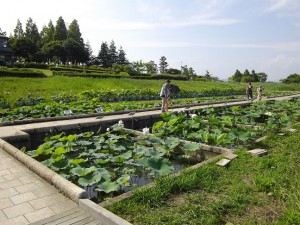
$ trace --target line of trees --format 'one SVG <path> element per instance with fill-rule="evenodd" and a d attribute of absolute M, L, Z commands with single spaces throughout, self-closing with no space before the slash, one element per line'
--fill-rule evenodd
<path fill-rule="evenodd" d="M 13 34 L 10 35 L 9 46 L 16 52 L 16 56 L 19 61 L 24 60 L 27 62 L 64 64 L 93 64 L 105 67 L 111 67 L 113 63 L 127 63 L 126 54 L 122 47 L 118 50 L 115 45 L 114 41 L 111 41 L 109 47 L 106 42 L 102 42 L 100 51 L 96 57 L 92 55 L 92 50 L 88 41 L 85 43 L 82 36 L 78 22 L 74 19 L 67 28 L 63 18 L 59 17 L 54 26 L 51 20 L 49 22 L 47 26 L 43 26 L 42 30 L 39 32 L 36 23 L 30 18 L 28 19 L 25 28 L 25 32 L 23 29 L 22 24 L 18 18 Z"/>
<path fill-rule="evenodd" d="M 229 81 L 238 82 L 266 82 L 267 80 L 268 75 L 266 73 L 262 72 L 256 73 L 255 70 L 252 70 L 251 73 L 250 73 L 247 68 L 244 72 L 245 73 L 241 73 L 238 69 L 229 79 Z"/>
<path fill-rule="evenodd" d="M 85 43 L 82 36 L 78 22 L 74 19 L 67 28 L 63 18 L 59 16 L 55 26 L 50 19 L 48 26 L 43 26 L 42 30 L 39 32 L 38 27 L 30 16 L 25 26 L 25 32 L 21 22 L 18 18 L 17 24 L 9 39 L 9 45 L 15 52 L 18 61 L 53 64 L 76 64 L 97 65 L 106 68 L 112 68 L 118 72 L 125 72 L 129 74 L 162 74 L 183 75 L 189 77 L 196 76 L 195 72 L 192 67 L 182 66 L 180 70 L 172 68 L 168 68 L 168 63 L 165 56 L 160 57 L 158 66 L 153 60 L 148 62 L 138 61 L 134 61 L 130 63 L 126 57 L 126 53 L 121 46 L 118 50 L 115 43 L 113 40 L 108 44 L 107 42 L 102 42 L 99 52 L 96 56 L 93 55 L 91 47 L 88 41 Z M 1 30 L 1 34 L 6 35 L 6 33 Z"/>
<path fill-rule="evenodd" d="M 299 83 L 300 85 L 300 74 L 294 73 L 295 74 L 290 74 L 287 78 L 280 80 L 282 83 L 288 83 L 286 84 L 293 83 Z"/>

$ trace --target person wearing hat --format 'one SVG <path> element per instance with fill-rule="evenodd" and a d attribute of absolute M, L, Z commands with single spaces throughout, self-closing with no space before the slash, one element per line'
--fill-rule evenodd
<path fill-rule="evenodd" d="M 171 81 L 170 80 L 166 80 L 168 81 L 164 84 L 163 85 L 160 92 L 160 97 L 162 98 L 162 102 L 161 111 L 163 112 L 167 112 L 168 110 L 168 103 L 170 100 L 170 93 L 171 95 L 170 89 L 170 85 Z"/>

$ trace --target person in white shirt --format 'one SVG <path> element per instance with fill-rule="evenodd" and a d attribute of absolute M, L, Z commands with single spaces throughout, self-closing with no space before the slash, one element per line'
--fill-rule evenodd
<path fill-rule="evenodd" d="M 161 89 L 160 96 L 162 98 L 162 102 L 161 111 L 163 112 L 167 112 L 168 110 L 168 100 L 169 102 L 171 92 L 170 91 L 170 85 L 171 81 L 170 80 L 166 80 L 168 81 L 163 85 Z"/>

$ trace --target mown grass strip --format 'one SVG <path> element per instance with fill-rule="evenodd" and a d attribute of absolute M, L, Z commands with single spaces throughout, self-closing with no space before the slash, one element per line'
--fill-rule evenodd
<path fill-rule="evenodd" d="M 214 163 L 207 165 L 178 177 L 169 177 L 158 180 L 155 187 L 151 189 L 142 191 L 137 191 L 131 198 L 107 207 L 111 211 L 121 216 L 133 224 L 224 224 L 228 223 L 237 224 L 300 224 L 300 195 L 299 168 L 300 124 L 294 126 L 298 131 L 295 133 L 287 133 L 283 137 L 275 134 L 263 141 L 260 146 L 268 149 L 269 153 L 267 156 L 259 157 L 253 157 L 243 149 L 235 152 L 240 156 L 233 161 L 228 169 L 217 167 Z"/>

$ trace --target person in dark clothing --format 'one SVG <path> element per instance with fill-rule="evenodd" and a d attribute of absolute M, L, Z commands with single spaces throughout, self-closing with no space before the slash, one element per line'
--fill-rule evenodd
<path fill-rule="evenodd" d="M 253 87 L 251 82 L 249 82 L 246 88 L 247 100 L 251 100 L 252 102 L 253 98 Z"/>

